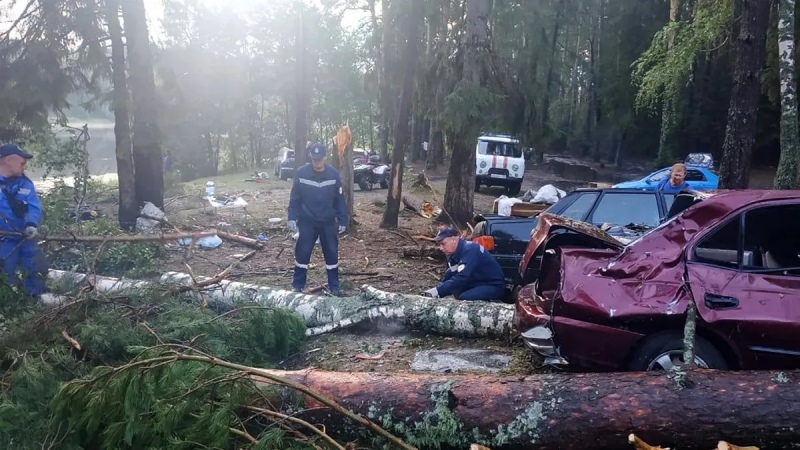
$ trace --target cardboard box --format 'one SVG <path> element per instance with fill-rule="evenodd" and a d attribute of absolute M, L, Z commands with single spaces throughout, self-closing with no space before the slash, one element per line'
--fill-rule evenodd
<path fill-rule="evenodd" d="M 551 206 L 550 204 L 537 203 L 519 202 L 512 205 L 511 210 L 511 216 L 520 217 L 529 217 L 539 213 Z M 498 210 L 498 198 L 493 203 L 492 213 L 497 214 Z"/>

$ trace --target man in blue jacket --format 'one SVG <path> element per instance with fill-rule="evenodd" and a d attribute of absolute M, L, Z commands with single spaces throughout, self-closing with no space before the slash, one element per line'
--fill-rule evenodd
<path fill-rule="evenodd" d="M 490 253 L 478 244 L 460 238 L 458 232 L 451 228 L 443 228 L 433 240 L 448 257 L 447 264 L 443 280 L 439 285 L 423 293 L 423 295 L 434 297 L 445 297 L 451 295 L 460 300 L 472 300 L 501 301 L 505 295 L 505 282 L 501 267 Z"/>
<path fill-rule="evenodd" d="M 325 162 L 326 150 L 324 144 L 318 143 L 309 148 L 311 163 L 300 167 L 294 177 L 288 209 L 288 226 L 293 231 L 299 231 L 295 249 L 295 265 L 292 286 L 294 291 L 301 292 L 306 285 L 308 265 L 315 243 L 319 238 L 322 247 L 328 279 L 328 288 L 333 295 L 339 295 L 338 250 L 338 233 L 343 233 L 348 223 L 348 209 L 345 202 L 342 184 L 339 172 Z"/>
<path fill-rule="evenodd" d="M 41 219 L 41 207 L 33 183 L 24 173 L 27 161 L 33 157 L 13 143 L 0 146 L 0 218 L 0 230 L 10 234 L 0 235 L 0 259 L 3 263 L 3 271 L 8 283 L 14 285 L 18 284 L 17 271 L 21 268 L 24 291 L 31 296 L 38 296 L 45 292 L 45 279 L 47 272 L 47 266 L 35 240 Z"/>
<path fill-rule="evenodd" d="M 682 163 L 678 163 L 673 165 L 670 172 L 670 176 L 660 181 L 657 187 L 657 190 L 667 193 L 677 193 L 690 187 L 685 181 L 687 170 L 686 165 Z"/>

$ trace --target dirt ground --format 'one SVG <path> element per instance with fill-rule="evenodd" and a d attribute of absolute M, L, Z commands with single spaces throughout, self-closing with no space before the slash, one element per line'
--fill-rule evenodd
<path fill-rule="evenodd" d="M 238 260 L 251 249 L 234 242 L 225 241 L 221 247 L 211 250 L 196 250 L 188 260 L 184 259 L 184 250 L 176 244 L 168 244 L 161 271 L 190 271 L 199 276 L 213 276 L 234 263 L 234 269 L 230 279 L 281 288 L 290 289 L 294 258 L 294 241 L 286 226 L 286 212 L 291 183 L 274 177 L 259 183 L 249 180 L 249 173 L 214 177 L 217 198 L 240 197 L 249 204 L 244 208 L 214 210 L 202 197 L 206 179 L 179 185 L 170 192 L 164 205 L 168 221 L 185 230 L 202 230 L 215 228 L 255 238 L 261 234 L 267 239 L 266 249 L 245 262 Z M 403 246 L 432 245 L 412 236 L 434 236 L 438 224 L 413 212 L 401 209 L 398 230 L 384 230 L 379 227 L 388 190 L 362 191 L 355 187 L 355 218 L 357 225 L 340 238 L 339 256 L 342 295 L 355 294 L 363 284 L 400 293 L 415 294 L 434 286 L 441 276 L 442 263 L 429 259 L 409 259 L 402 256 Z M 291 356 L 279 365 L 285 369 L 312 367 L 344 371 L 408 371 L 416 353 L 421 350 L 460 348 L 487 349 L 513 356 L 508 373 L 521 374 L 542 371 L 541 361 L 519 343 L 488 339 L 466 340 L 423 335 L 397 327 L 373 324 L 311 338 L 305 351 Z M 423 168 L 412 165 L 406 168 L 404 191 L 440 207 L 444 195 L 447 168 L 425 172 L 434 190 L 413 187 L 412 182 Z M 587 180 L 569 179 L 554 175 L 548 163 L 528 166 L 522 192 L 551 183 L 566 191 L 589 184 Z M 647 167 L 631 165 L 624 172 L 583 161 L 577 161 L 595 169 L 597 181 L 612 181 L 621 177 L 634 179 L 648 172 Z M 320 287 L 326 280 L 321 248 L 316 246 L 311 262 L 307 288 Z M 491 212 L 493 200 L 504 193 L 503 189 L 483 187 L 475 196 L 475 213 Z M 752 175 L 755 180 L 770 178 L 760 173 Z M 279 218 L 280 222 L 271 224 L 269 218 Z"/>

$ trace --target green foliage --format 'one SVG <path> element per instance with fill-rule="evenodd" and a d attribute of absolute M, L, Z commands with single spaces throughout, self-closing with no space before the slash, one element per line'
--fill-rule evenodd
<path fill-rule="evenodd" d="M 690 23 L 678 22 L 669 23 L 654 36 L 650 48 L 642 54 L 634 64 L 633 81 L 638 87 L 636 102 L 637 108 L 655 112 L 665 98 L 676 102 L 680 101 L 681 87 L 686 83 L 696 59 L 700 53 L 709 53 L 727 39 L 733 20 L 733 0 L 697 0 L 694 18 Z"/>
<path fill-rule="evenodd" d="M 495 112 L 498 104 L 503 100 L 503 96 L 495 93 L 484 87 L 465 82 L 462 80 L 457 83 L 453 92 L 446 96 L 444 102 L 444 109 L 441 122 L 447 127 L 457 132 L 469 132 L 471 137 L 477 137 L 480 132 L 480 125 L 492 121 L 491 115 Z M 473 139 L 468 139 L 469 143 Z"/>
<path fill-rule="evenodd" d="M 261 393 L 250 380 L 215 366 L 193 362 L 173 362 L 144 370 L 116 371 L 110 367 L 161 355 L 159 343 L 184 344 L 222 359 L 245 365 L 267 367 L 300 348 L 304 344 L 305 326 L 300 317 L 288 311 L 245 305 L 238 310 L 219 316 L 209 309 L 152 291 L 115 299 L 82 297 L 72 305 L 53 310 L 31 305 L 9 325 L 8 331 L 0 335 L 0 346 L 6 350 L 1 363 L 6 372 L 0 379 L 0 441 L 20 450 L 37 449 L 51 445 L 62 449 L 96 448 L 134 449 L 143 448 L 175 449 L 196 448 L 198 442 L 213 448 L 237 449 L 246 445 L 228 427 L 237 427 L 241 405 L 262 405 Z M 71 348 L 62 335 L 64 329 L 81 345 L 81 350 Z M 285 445 L 270 448 L 298 448 L 297 443 L 284 441 Z M 282 442 L 275 434 L 270 442 Z"/>

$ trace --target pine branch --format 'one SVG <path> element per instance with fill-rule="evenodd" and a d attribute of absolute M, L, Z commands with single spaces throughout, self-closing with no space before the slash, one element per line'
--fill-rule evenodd
<path fill-rule="evenodd" d="M 298 424 L 309 429 L 334 447 L 338 450 L 348 450 L 342 446 L 327 434 L 318 428 L 304 420 L 284 414 L 273 411 L 267 409 L 250 406 L 247 406 L 246 409 L 271 417 L 276 418 Z"/>
<path fill-rule="evenodd" d="M 164 355 L 143 359 L 136 360 L 124 365 L 111 368 L 88 380 L 78 380 L 68 383 L 65 388 L 71 385 L 77 385 L 88 386 L 107 378 L 110 378 L 135 369 L 150 370 L 180 361 L 187 361 L 198 362 L 237 371 L 253 377 L 266 379 L 276 384 L 288 387 L 304 394 L 316 400 L 356 423 L 387 439 L 396 446 L 405 450 L 416 450 L 416 448 L 407 444 L 397 437 L 370 420 L 352 412 L 330 399 L 312 390 L 305 386 L 275 375 L 266 370 L 246 366 L 226 361 L 204 354 L 199 355 L 182 353 L 174 350 L 168 350 Z M 165 345 L 152 347 L 144 350 L 139 354 L 141 355 L 163 348 L 178 348 L 185 351 L 188 347 L 180 345 Z M 194 349 L 189 349 L 193 352 L 202 353 Z"/>

